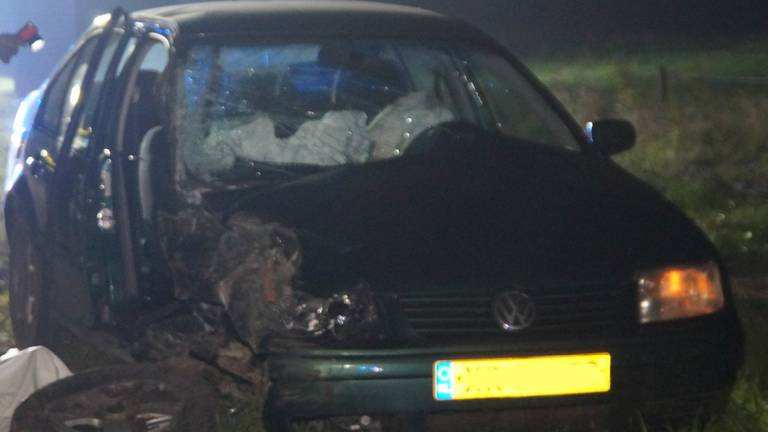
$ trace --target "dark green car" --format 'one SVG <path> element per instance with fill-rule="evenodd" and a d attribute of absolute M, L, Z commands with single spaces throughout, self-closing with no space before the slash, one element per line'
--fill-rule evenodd
<path fill-rule="evenodd" d="M 743 339 L 725 270 L 713 245 L 680 210 L 608 158 L 634 145 L 634 128 L 621 120 L 595 121 L 582 130 L 538 81 L 502 47 L 481 32 L 457 20 L 418 9 L 354 2 L 219 2 L 170 7 L 100 18 L 46 87 L 39 112 L 24 147 L 24 166 L 5 203 L 12 249 L 11 294 L 15 331 L 24 344 L 45 341 L 56 321 L 127 327 L 178 301 L 223 305 L 238 335 L 267 366 L 265 422 L 270 430 L 288 430 L 293 420 L 329 419 L 343 430 L 375 430 L 384 426 L 442 430 L 471 427 L 475 418 L 492 422 L 494 430 L 548 430 L 564 425 L 623 428 L 638 412 L 648 419 L 689 416 L 719 408 L 742 362 Z"/>

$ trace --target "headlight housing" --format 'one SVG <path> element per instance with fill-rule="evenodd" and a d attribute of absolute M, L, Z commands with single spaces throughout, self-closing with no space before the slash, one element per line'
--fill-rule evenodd
<path fill-rule="evenodd" d="M 695 266 L 670 266 L 639 273 L 637 278 L 638 282 L 638 306 L 640 323 L 647 323 L 672 320 L 711 314 L 723 308 L 724 304 L 724 298 L 720 273 L 718 265 L 712 261 L 706 264 Z"/>
<path fill-rule="evenodd" d="M 291 331 L 310 336 L 330 336 L 339 340 L 366 339 L 375 339 L 381 337 L 381 329 L 378 311 L 372 292 L 362 284 L 352 289 L 337 293 L 327 298 L 319 298 L 303 293 L 299 293 L 298 300 L 291 318 L 285 322 L 286 328 Z"/>

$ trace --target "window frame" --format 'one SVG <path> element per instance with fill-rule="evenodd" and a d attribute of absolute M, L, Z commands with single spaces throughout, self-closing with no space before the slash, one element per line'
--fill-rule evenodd
<path fill-rule="evenodd" d="M 67 96 L 71 90 L 73 81 L 77 68 L 84 64 L 83 58 L 90 47 L 94 48 L 87 57 L 87 64 L 91 61 L 103 32 L 100 30 L 91 32 L 84 36 L 77 46 L 63 62 L 52 79 L 45 86 L 45 90 L 34 123 L 37 129 L 45 133 L 50 136 L 57 138 L 57 153 L 60 148 L 62 143 L 58 142 L 58 138 L 66 132 L 66 128 L 62 128 L 63 124 L 64 105 L 66 101 Z M 64 90 L 63 96 L 60 101 L 61 105 L 56 108 L 57 112 L 57 119 L 56 124 L 52 127 L 46 120 L 46 112 L 53 108 L 49 106 L 53 92 L 60 89 Z M 63 87 L 57 87 L 63 80 L 66 81 Z"/>
<path fill-rule="evenodd" d="M 445 67 L 446 82 L 453 100 L 473 102 L 452 104 L 461 109 L 452 112 L 457 119 L 464 120 L 464 112 L 470 112 L 466 119 L 490 132 L 502 132 L 500 120 L 494 118 L 495 111 L 489 102 L 471 64 L 473 60 L 479 62 L 478 69 L 493 76 L 495 72 L 507 72 L 496 78 L 501 82 L 515 82 L 515 87 L 526 89 L 526 98 L 515 98 L 522 110 L 527 109 L 537 121 L 537 127 L 547 133 L 536 134 L 522 129 L 508 136 L 568 151 L 582 151 L 582 141 L 572 127 L 572 118 L 564 116 L 559 106 L 552 101 L 549 94 L 537 86 L 521 66 L 508 58 L 503 52 L 483 45 L 469 44 L 461 41 L 423 40 L 377 37 L 370 40 L 393 48 L 403 71 L 409 73 L 412 62 L 401 60 L 408 53 L 410 58 L 416 58 L 421 50 L 437 55 Z M 237 55 L 224 54 L 230 50 L 236 53 L 242 50 L 242 57 L 252 51 L 254 63 L 262 51 L 286 49 L 285 56 L 275 54 L 276 58 L 292 59 L 294 51 L 300 54 L 303 48 L 325 43 L 327 38 L 281 38 L 256 41 L 214 37 L 208 39 L 196 39 L 194 44 L 184 45 L 180 51 L 180 65 L 175 72 L 177 82 L 185 83 L 189 80 L 187 74 L 190 70 L 201 72 L 197 79 L 198 87 L 190 93 L 187 85 L 178 85 L 173 89 L 176 97 L 172 106 L 177 127 L 175 141 L 184 142 L 177 132 L 182 131 L 186 137 L 185 124 L 195 136 L 208 136 L 211 132 L 210 125 L 218 119 L 234 119 L 237 115 L 214 115 L 219 106 L 228 106 L 229 99 L 222 98 L 219 86 L 227 83 L 220 77 L 229 57 L 237 59 Z M 274 64 L 267 62 L 262 72 L 257 65 L 257 75 L 267 76 L 274 68 L 281 69 L 282 63 L 275 60 Z M 198 175 L 185 160 L 187 176 L 207 182 L 207 174 Z M 282 164 L 303 164 L 294 160 L 256 160 L 260 162 Z M 236 76 L 240 66 L 236 61 L 226 73 Z M 413 81 L 415 74 L 410 71 L 408 80 Z M 193 117 L 200 117 L 200 121 L 194 121 Z M 228 153 L 224 158 L 235 157 Z M 203 131 L 196 131 L 201 124 Z M 331 163 L 327 166 L 344 165 Z M 493 64 L 484 64 L 491 59 Z M 204 159 L 199 165 L 205 165 Z"/>
<path fill-rule="evenodd" d="M 554 94 L 530 69 L 507 48 L 492 38 L 472 38 L 468 40 L 459 36 L 439 35 L 422 35 L 417 41 L 424 43 L 449 43 L 470 44 L 494 54 L 507 61 L 514 70 L 520 74 L 520 78 L 532 87 L 533 91 L 540 95 L 551 108 L 573 136 L 579 148 L 570 151 L 588 154 L 596 153 L 594 147 L 589 145 L 583 125 L 580 125 L 559 99 Z M 176 64 L 182 64 L 191 48 L 202 44 L 213 45 L 222 45 L 257 43 L 262 44 L 289 43 L 300 43 L 310 41 L 333 41 L 340 36 L 326 33 L 304 33 L 293 35 L 260 34 L 255 31 L 239 31 L 241 32 L 211 33 L 199 33 L 184 35 L 176 41 Z M 394 34 L 380 33 L 373 35 L 364 33 L 353 35 L 344 34 L 344 37 L 379 38 L 403 42 L 414 41 L 413 37 Z M 175 87 L 172 99 L 177 97 Z"/>
<path fill-rule="evenodd" d="M 98 62 L 91 65 L 96 68 L 91 85 L 89 95 L 85 95 L 80 102 L 84 106 L 77 121 L 77 132 L 66 150 L 63 145 L 61 151 L 66 151 L 65 157 L 70 158 L 78 154 L 89 155 L 95 138 L 97 127 L 105 110 L 104 93 L 104 87 L 109 81 L 110 66 L 116 56 L 121 56 L 121 63 L 117 67 L 123 66 L 127 59 L 125 55 L 130 56 L 133 51 L 129 52 L 128 43 L 123 44 L 123 39 L 128 37 L 130 41 L 131 36 L 126 34 L 125 28 L 116 27 L 109 30 L 111 34 L 104 47 L 102 55 Z M 87 144 L 81 148 L 75 148 L 75 141 L 81 138 L 86 140 Z M 104 76 L 98 89 L 94 87 L 97 82 L 98 73 L 103 69 Z M 77 137 L 82 132 L 86 132 L 88 137 Z M 109 53 L 109 47 L 114 42 L 114 49 Z M 105 36 L 105 32 L 101 32 L 100 36 Z M 75 150 L 83 150 L 79 152 Z"/>

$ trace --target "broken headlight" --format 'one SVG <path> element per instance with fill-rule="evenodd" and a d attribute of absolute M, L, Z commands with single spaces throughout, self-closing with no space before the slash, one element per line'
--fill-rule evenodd
<path fill-rule="evenodd" d="M 345 340 L 369 336 L 377 333 L 379 321 L 378 311 L 371 291 L 364 287 L 358 287 L 354 289 L 340 292 L 326 298 L 319 298 L 304 294 L 300 295 L 293 318 L 285 324 L 288 329 L 315 336 L 331 335 L 340 340 Z"/>
<path fill-rule="evenodd" d="M 638 275 L 639 309 L 639 322 L 646 323 L 678 319 L 710 314 L 722 309 L 724 305 L 724 299 L 719 268 L 716 263 L 710 262 L 699 266 L 682 266 L 666 267 L 643 272 Z"/>

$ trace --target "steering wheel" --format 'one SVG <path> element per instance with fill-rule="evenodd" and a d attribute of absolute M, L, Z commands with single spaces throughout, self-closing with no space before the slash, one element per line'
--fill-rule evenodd
<path fill-rule="evenodd" d="M 479 126 L 463 120 L 455 120 L 436 124 L 421 132 L 415 137 L 404 151 L 403 155 L 413 155 L 426 153 L 431 151 L 438 147 L 466 145 L 476 142 L 480 136 L 489 134 Z"/>

